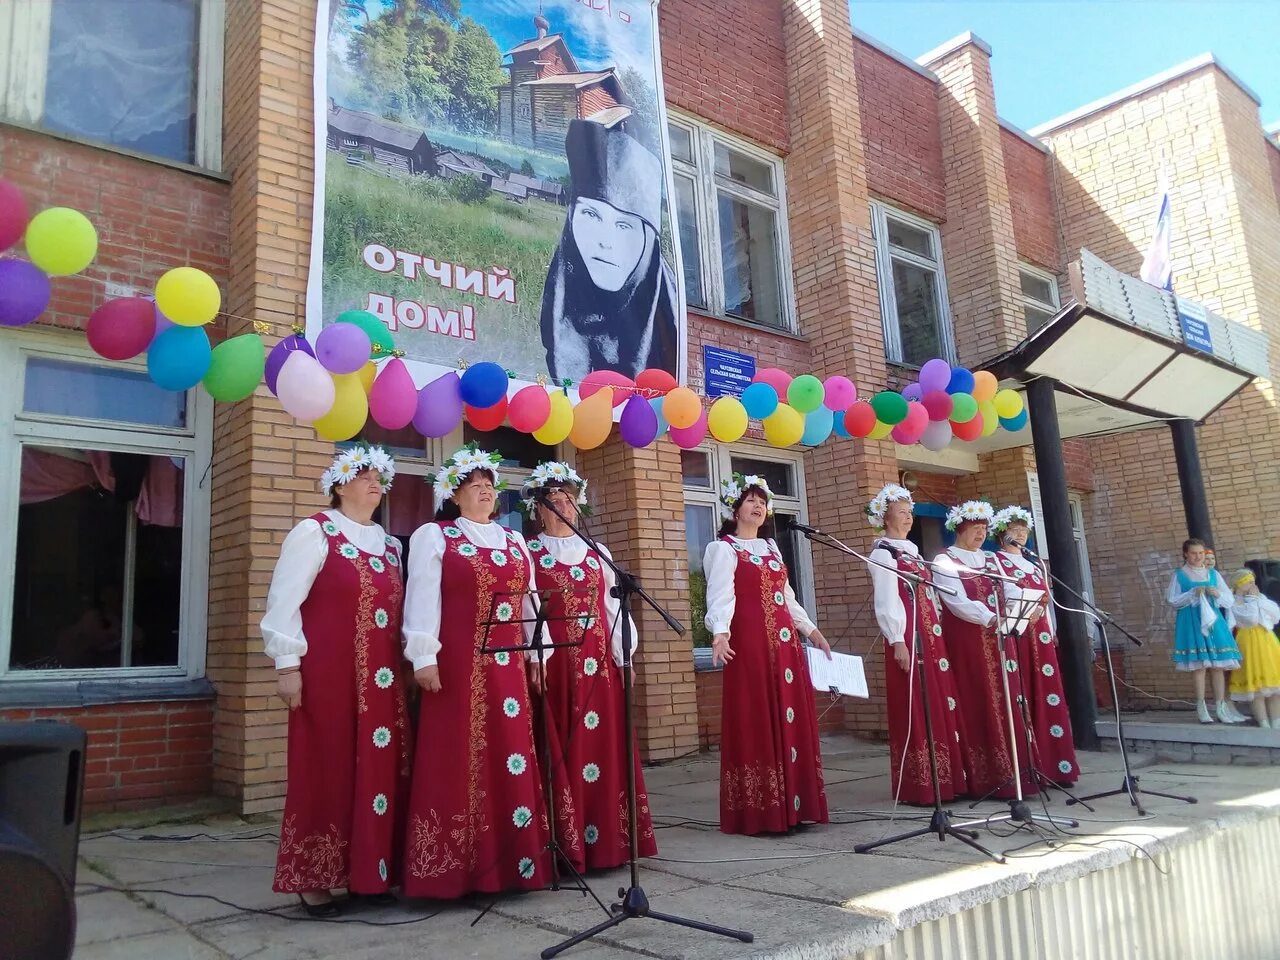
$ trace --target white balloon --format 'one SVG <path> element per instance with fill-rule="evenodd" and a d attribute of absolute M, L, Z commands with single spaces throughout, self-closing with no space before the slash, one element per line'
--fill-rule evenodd
<path fill-rule="evenodd" d="M 927 449 L 935 452 L 940 451 L 948 447 L 953 437 L 951 425 L 947 420 L 931 421 L 921 435 L 920 443 Z"/>
<path fill-rule="evenodd" d="M 292 352 L 283 365 L 277 379 L 277 396 L 283 408 L 300 422 L 310 423 L 322 417 L 332 409 L 335 399 L 335 385 L 331 376 L 315 358 L 299 350 Z"/>

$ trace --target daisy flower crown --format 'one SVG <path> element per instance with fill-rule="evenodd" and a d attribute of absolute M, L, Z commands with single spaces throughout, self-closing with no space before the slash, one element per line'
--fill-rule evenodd
<path fill-rule="evenodd" d="M 970 500 L 951 508 L 948 512 L 945 523 L 946 529 L 953 532 L 965 521 L 980 521 L 991 524 L 994 516 L 993 508 L 988 502 L 979 500 Z"/>
<path fill-rule="evenodd" d="M 495 490 L 500 492 L 506 488 L 506 481 L 498 479 L 498 467 L 502 461 L 502 454 L 496 451 L 492 452 L 484 451 L 473 441 L 455 453 L 444 462 L 439 472 L 428 474 L 425 479 L 432 484 L 437 504 L 451 498 L 466 478 L 474 470 L 487 470 L 495 477 Z"/>
<path fill-rule="evenodd" d="M 360 443 L 340 451 L 335 457 L 329 468 L 324 471 L 320 481 L 321 491 L 330 496 L 335 487 L 345 485 L 366 469 L 377 470 L 381 487 L 384 494 L 391 488 L 395 473 L 394 459 L 381 446 Z"/>
<path fill-rule="evenodd" d="M 1032 514 L 1026 509 L 1016 505 L 1006 507 L 994 514 L 992 523 L 994 531 L 998 533 L 1004 532 L 1012 523 L 1025 523 L 1029 530 L 1034 530 L 1034 519 Z"/>
<path fill-rule="evenodd" d="M 866 515 L 871 526 L 876 530 L 884 530 L 884 517 L 890 504 L 899 501 L 904 501 L 914 506 L 911 492 L 901 485 L 894 483 L 890 483 L 885 485 L 867 505 L 865 509 Z"/>
<path fill-rule="evenodd" d="M 556 484 L 575 486 L 578 492 L 576 503 L 581 510 L 587 506 L 586 486 L 588 482 L 579 476 L 573 468 L 564 462 L 545 462 L 539 464 L 524 482 L 521 489 L 522 504 L 529 515 L 533 514 L 538 492 Z"/>
<path fill-rule="evenodd" d="M 726 519 L 733 519 L 735 506 L 748 490 L 755 488 L 763 492 L 766 499 L 766 514 L 771 517 L 774 512 L 774 497 L 764 478 L 757 475 L 744 475 L 735 472 L 731 478 L 722 482 L 719 500 L 721 514 Z"/>

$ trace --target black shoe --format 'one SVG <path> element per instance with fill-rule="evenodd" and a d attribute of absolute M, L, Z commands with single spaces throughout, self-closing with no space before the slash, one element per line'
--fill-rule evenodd
<path fill-rule="evenodd" d="M 299 899 L 308 915 L 313 918 L 332 918 L 340 915 L 341 910 L 338 904 L 335 900 L 330 900 L 322 903 L 314 904 L 307 903 L 299 893 Z"/>

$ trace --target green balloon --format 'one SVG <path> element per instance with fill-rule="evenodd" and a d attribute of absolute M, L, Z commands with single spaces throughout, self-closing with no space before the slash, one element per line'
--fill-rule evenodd
<path fill-rule="evenodd" d="M 341 313 L 334 322 L 355 324 L 367 334 L 372 345 L 371 359 L 379 360 L 390 356 L 395 347 L 394 339 L 385 325 L 372 313 L 362 310 L 351 310 Z"/>
<path fill-rule="evenodd" d="M 970 393 L 957 393 L 951 395 L 953 405 L 950 420 L 955 423 L 968 423 L 978 414 L 979 405 Z"/>
<path fill-rule="evenodd" d="M 787 395 L 787 401 L 797 412 L 806 413 L 816 410 L 822 403 L 825 391 L 822 382 L 814 376 L 805 374 L 794 378 L 788 386 Z"/>
<path fill-rule="evenodd" d="M 907 401 L 901 394 L 891 391 L 883 391 L 873 396 L 870 403 L 879 421 L 888 425 L 897 425 L 906 419 L 909 410 Z"/>
<path fill-rule="evenodd" d="M 245 399 L 252 394 L 263 377 L 265 360 L 265 348 L 259 335 L 250 333 L 224 341 L 212 350 L 210 366 L 203 380 L 204 386 L 213 399 L 220 402 L 235 402 Z"/>

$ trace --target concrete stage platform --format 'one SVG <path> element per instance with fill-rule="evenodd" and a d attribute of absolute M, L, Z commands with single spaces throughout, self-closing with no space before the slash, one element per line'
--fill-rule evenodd
<path fill-rule="evenodd" d="M 1263 729 L 1251 722 L 1229 725 L 1220 723 L 1200 724 L 1194 711 L 1166 711 L 1125 712 L 1121 715 L 1127 748 L 1148 755 L 1161 762 L 1191 762 L 1207 764 L 1260 765 L 1280 766 L 1280 729 Z M 1097 732 L 1107 747 L 1118 749 L 1116 725 L 1113 715 L 1109 715 L 1095 723 Z M 1248 716 L 1248 704 L 1237 703 L 1237 708 Z"/>
<path fill-rule="evenodd" d="M 887 748 L 843 736 L 823 739 L 832 824 L 774 840 L 724 836 L 716 830 L 718 763 L 713 754 L 645 771 L 659 832 L 660 857 L 642 862 L 642 881 L 655 909 L 753 931 L 756 942 L 748 945 L 644 919 L 629 920 L 608 935 L 561 954 L 583 960 L 617 958 L 828 960 L 1146 958 L 1265 960 L 1280 957 L 1280 914 L 1275 872 L 1280 861 L 1280 781 L 1269 767 L 1156 763 L 1140 757 L 1142 783 L 1151 789 L 1198 796 L 1195 806 L 1149 797 L 1149 819 L 1137 819 L 1124 797 L 1100 801 L 1094 815 L 1056 799 L 1049 809 L 1089 818 L 1055 851 L 1025 835 L 1006 837 L 984 829 L 982 843 L 1010 854 L 1005 865 L 991 863 L 957 841 L 922 838 L 858 856 L 852 847 L 914 825 L 921 811 L 900 807 L 897 822 L 889 823 Z M 502 900 L 474 928 L 475 905 L 408 902 L 394 907 L 349 909 L 342 924 L 301 919 L 301 909 L 271 891 L 275 822 L 206 817 L 197 822 L 130 827 L 108 836 L 87 836 L 80 847 L 78 960 L 308 960 L 526 958 L 603 918 L 600 908 L 577 892 L 542 892 Z M 1082 754 L 1082 794 L 1120 785 L 1117 753 Z M 625 870 L 590 877 L 598 896 L 611 903 Z M 189 837 L 202 832 L 222 839 L 125 839 L 138 836 Z M 983 804 L 980 815 L 1001 811 L 1000 805 Z M 242 908 L 281 911 L 278 915 L 245 912 Z"/>

